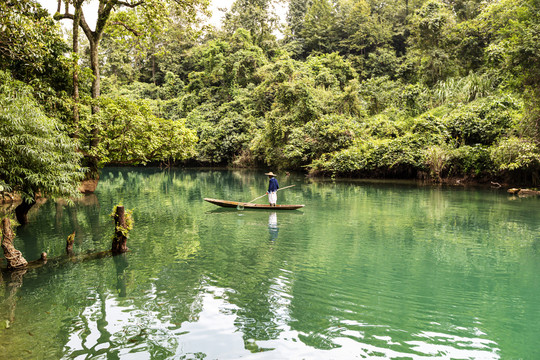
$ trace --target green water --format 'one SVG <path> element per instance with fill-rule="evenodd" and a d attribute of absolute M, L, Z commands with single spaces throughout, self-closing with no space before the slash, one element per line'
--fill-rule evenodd
<path fill-rule="evenodd" d="M 267 180 L 259 171 L 170 171 L 105 168 L 97 192 L 80 200 L 74 207 L 48 201 L 30 212 L 31 224 L 17 230 L 16 246 L 30 261 L 46 250 L 50 259 L 63 254 L 67 235 L 76 230 L 75 252 L 109 249 L 113 226 L 109 213 L 118 202 L 133 210 L 135 225 L 127 244 L 131 251 L 124 256 L 55 266 L 29 271 L 22 277 L 4 275 L 0 285 L 0 359 L 346 359 L 363 358 L 376 359 L 540 359 L 540 235 L 540 199 L 513 199 L 500 190 L 427 187 L 410 184 L 355 182 L 311 182 L 300 176 L 278 177 L 281 187 L 296 183 L 296 187 L 279 192 L 278 203 L 305 204 L 303 211 L 223 210 L 201 200 L 205 197 L 248 201 L 264 193 Z"/>

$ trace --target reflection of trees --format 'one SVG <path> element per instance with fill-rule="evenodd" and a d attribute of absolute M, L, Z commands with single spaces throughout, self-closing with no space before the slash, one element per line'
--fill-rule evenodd
<path fill-rule="evenodd" d="M 189 215 L 189 209 L 184 209 L 186 200 L 181 196 L 179 200 L 172 199 L 166 191 L 194 192 L 193 181 L 180 181 L 163 173 L 155 173 L 146 181 L 142 174 L 134 176 L 129 173 L 125 176 L 114 176 L 101 182 L 100 204 L 86 197 L 72 206 L 48 203 L 35 215 L 39 219 L 22 231 L 23 239 L 32 236 L 31 241 L 21 241 L 26 252 L 37 252 L 46 249 L 52 257 L 64 252 L 65 234 L 75 230 L 81 243 L 75 245 L 75 252 L 84 252 L 88 249 L 107 249 L 110 245 L 110 237 L 112 233 L 112 221 L 108 214 L 113 204 L 122 199 L 128 208 L 135 208 L 137 234 L 132 235 L 136 250 L 128 254 L 129 264 L 124 257 L 104 259 L 82 265 L 67 265 L 61 268 L 44 268 L 34 272 L 26 282 L 33 293 L 20 294 L 18 305 L 18 319 L 13 326 L 35 327 L 32 338 L 36 343 L 43 344 L 50 341 L 50 333 L 58 331 L 57 339 L 66 345 L 73 336 L 83 339 L 78 354 L 91 354 L 98 355 L 110 347 L 122 348 L 125 343 L 134 347 L 146 342 L 156 348 L 152 351 L 169 353 L 175 350 L 174 343 L 169 350 L 162 346 L 162 334 L 156 329 L 144 334 L 133 334 L 133 328 L 144 328 L 146 323 L 126 323 L 121 333 L 110 333 L 108 329 L 111 325 L 105 304 L 115 302 L 134 312 L 145 314 L 151 311 L 156 322 L 165 317 L 163 310 L 170 306 L 171 323 L 176 327 L 188 319 L 196 318 L 198 289 L 201 278 L 199 272 L 187 277 L 182 273 L 172 281 L 161 285 L 161 279 L 166 278 L 171 266 L 176 261 L 196 256 L 199 246 L 197 227 Z M 36 313 L 28 310 L 39 297 L 39 309 L 47 314 L 46 319 L 32 319 L 25 314 Z M 98 334 L 98 343 L 83 347 L 84 339 L 87 333 Z M 11 338 L 8 342 L 13 349 L 26 349 L 25 340 Z M 141 296 L 158 287 L 173 291 L 160 292 L 149 298 Z M 135 187 L 136 193 L 144 195 L 134 197 L 125 186 Z M 38 223 L 44 224 L 53 223 L 53 228 L 37 227 Z M 151 192 L 151 199 L 143 196 Z M 50 322 L 52 315 L 57 321 Z M 90 309 L 87 315 L 83 309 Z M 63 349 L 55 349 L 61 354 Z M 163 206 L 153 206 L 157 203 Z"/>
<path fill-rule="evenodd" d="M 296 259 L 291 316 L 298 321 L 293 322 L 293 328 L 304 334 L 315 334 L 302 339 L 308 344 L 324 348 L 331 339 L 343 333 L 359 332 L 364 337 L 388 335 L 388 328 L 407 329 L 414 324 L 397 319 L 415 319 L 418 330 L 433 331 L 446 329 L 451 333 L 474 337 L 478 326 L 478 317 L 481 313 L 481 328 L 500 343 L 509 338 L 501 333 L 498 324 L 502 317 L 507 318 L 509 311 L 521 316 L 517 308 L 509 307 L 502 294 L 522 294 L 533 279 L 526 279 L 520 284 L 500 283 L 494 288 L 493 275 L 517 273 L 522 266 L 525 274 L 532 274 L 521 261 L 535 247 L 535 226 L 526 214 L 532 209 L 515 205 L 499 194 L 476 189 L 472 191 L 437 188 L 418 188 L 414 185 L 384 186 L 376 184 L 315 184 L 303 189 L 308 209 L 311 201 L 326 210 L 313 214 L 312 222 L 316 227 L 305 227 L 309 241 L 302 244 L 302 257 Z M 326 298 L 329 289 L 335 289 L 331 295 L 344 309 L 319 300 Z M 431 323 L 438 313 L 445 314 L 438 325 Z M 518 300 L 527 305 L 535 302 L 526 296 Z M 355 325 L 338 323 L 343 318 L 352 319 Z M 453 324 L 461 324 L 466 330 L 452 329 Z M 511 230 L 523 235 L 519 242 Z M 357 324 L 385 325 L 383 327 L 363 326 Z M 319 289 L 320 284 L 333 284 Z M 338 293 L 346 288 L 346 294 Z M 307 307 L 305 301 L 313 302 Z"/>
<path fill-rule="evenodd" d="M 74 251 L 109 248 L 112 231 L 111 208 L 119 202 L 134 212 L 135 226 L 128 241 L 131 252 L 125 256 L 37 271 L 25 276 L 24 286 L 19 289 L 13 333 L 32 332 L 31 341 L 37 348 L 50 346 L 49 334 L 54 333 L 64 347 L 56 344 L 51 351 L 59 357 L 97 354 L 106 343 L 115 350 L 138 351 L 143 347 L 156 357 L 173 356 L 182 336 L 174 332 L 186 321 L 196 322 L 202 309 L 202 297 L 212 286 L 223 290 L 222 298 L 232 305 L 236 325 L 250 351 L 260 350 L 253 342 L 280 338 L 284 329 L 292 329 L 305 344 L 316 348 L 329 349 L 336 346 L 336 337 L 347 337 L 400 351 L 410 351 L 405 334 L 391 347 L 380 338 L 398 333 L 446 330 L 466 337 L 479 328 L 500 343 L 502 336 L 497 317 L 534 313 L 532 298 L 516 298 L 516 308 L 508 310 L 508 302 L 500 298 L 510 293 L 519 293 L 536 280 L 527 269 L 532 263 L 518 263 L 525 253 L 533 251 L 537 242 L 536 225 L 526 213 L 538 209 L 532 201 L 526 210 L 522 201 L 510 202 L 496 193 L 438 188 L 419 188 L 411 184 L 394 185 L 371 183 L 315 183 L 283 192 L 282 201 L 298 199 L 307 205 L 305 212 L 279 213 L 279 238 L 269 242 L 269 212 L 208 212 L 214 207 L 202 201 L 202 197 L 252 199 L 266 190 L 267 178 L 251 171 L 164 171 L 126 168 L 104 170 L 97 193 L 99 204 L 95 200 L 70 206 L 48 202 L 35 215 L 37 220 L 20 231 L 26 240 L 32 230 L 33 241 L 24 243 L 28 251 L 48 251 L 51 257 L 63 253 L 66 235 L 76 229 L 79 242 Z M 525 274 L 520 281 L 495 283 L 485 275 L 521 272 Z M 27 338 L 8 335 L 16 349 L 25 349 Z M 74 340 L 100 339 L 95 343 L 69 345 Z M 514 234 L 520 234 L 522 242 L 516 245 Z M 456 330 L 451 326 L 460 323 L 466 329 Z M 300 183 L 303 179 L 291 178 L 284 181 Z M 476 294 L 483 294 L 487 299 L 475 299 Z"/>

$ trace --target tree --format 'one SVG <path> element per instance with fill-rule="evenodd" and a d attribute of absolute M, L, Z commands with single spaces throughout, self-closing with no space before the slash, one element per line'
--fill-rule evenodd
<path fill-rule="evenodd" d="M 300 34 L 305 41 L 305 51 L 309 52 L 326 53 L 330 53 L 337 50 L 338 38 L 336 28 L 336 12 L 332 3 L 328 0 L 313 0 L 312 4 L 305 15 L 303 27 Z"/>
<path fill-rule="evenodd" d="M 411 51 L 407 60 L 412 62 L 418 71 L 418 77 L 429 85 L 433 85 L 439 80 L 443 80 L 447 77 L 455 72 L 454 62 L 450 55 L 446 50 L 446 42 L 448 41 L 449 35 L 455 25 L 455 16 L 446 4 L 438 0 L 429 0 L 419 9 L 415 13 L 411 18 L 411 36 L 409 39 L 411 43 Z"/>
<path fill-rule="evenodd" d="M 45 115 L 33 97 L 31 88 L 18 81 L 12 79 L 9 73 L 0 71 L 0 123 L 0 191 L 20 192 L 24 202 L 16 208 L 16 214 L 21 225 L 26 222 L 26 214 L 35 202 L 37 196 L 58 197 L 73 197 L 78 196 L 78 185 L 83 176 L 80 166 L 80 155 L 76 151 L 75 142 L 66 135 L 61 126 L 54 118 L 50 118 Z"/>
<path fill-rule="evenodd" d="M 249 32 L 254 43 L 265 50 L 268 50 L 274 46 L 275 37 L 272 33 L 277 29 L 279 19 L 273 9 L 272 0 L 236 0 L 233 4 L 229 12 L 226 13 L 224 22 L 225 28 L 229 34 L 234 34 L 237 30 L 241 28 L 245 29 Z"/>
<path fill-rule="evenodd" d="M 204 7 L 208 4 L 206 0 L 188 0 L 184 1 L 176 0 L 99 0 L 98 15 L 95 28 L 93 31 L 87 22 L 83 10 L 76 6 L 76 12 L 80 9 L 80 15 L 79 24 L 89 42 L 90 50 L 90 66 L 94 76 L 91 91 L 91 96 L 94 101 L 92 105 L 92 114 L 98 114 L 99 108 L 97 100 L 100 95 L 100 72 L 99 47 L 105 31 L 111 26 L 121 26 L 133 35 L 138 36 L 139 34 L 132 24 L 123 21 L 129 19 L 138 18 L 130 16 L 113 20 L 114 14 L 124 9 L 141 9 L 141 16 L 144 20 L 145 28 L 147 31 L 152 27 L 159 27 L 159 24 L 167 21 L 169 11 L 167 6 L 172 6 L 182 10 L 186 16 L 195 16 L 196 10 L 200 5 Z M 66 18 L 77 21 L 75 14 L 69 12 L 69 7 L 72 1 L 68 0 L 58 0 L 58 10 L 54 18 L 58 20 Z M 94 125 L 91 130 L 91 135 L 89 141 L 89 146 L 90 150 L 98 146 L 100 141 L 98 135 L 99 129 Z M 97 165 L 98 159 L 90 158 L 90 164 L 91 170 L 97 174 Z M 62 2 L 64 5 L 64 13 L 59 13 L 62 9 Z M 80 1 L 76 0 L 76 5 L 81 5 Z"/>
<path fill-rule="evenodd" d="M 302 32 L 304 25 L 304 19 L 306 14 L 308 10 L 312 4 L 312 0 L 290 0 L 287 14 L 286 19 L 292 35 L 292 40 L 297 40 Z"/>
<path fill-rule="evenodd" d="M 60 101 L 58 93 L 62 91 L 70 91 L 69 68 L 67 60 L 64 55 L 69 49 L 62 37 L 59 27 L 44 8 L 33 0 L 8 0 L 0 2 L 0 69 L 9 70 L 13 78 L 28 83 L 32 83 L 34 93 L 39 102 L 45 106 L 48 113 L 57 111 Z"/>
<path fill-rule="evenodd" d="M 98 126 L 99 131 L 98 135 L 102 140 L 97 147 L 92 149 L 92 155 L 99 159 L 104 163 L 114 163 L 128 165 L 146 164 L 150 162 L 166 162 L 178 160 L 184 160 L 194 156 L 194 148 L 197 138 L 194 131 L 186 128 L 183 121 L 169 120 L 156 117 L 145 104 L 136 103 L 123 97 L 113 98 L 103 96 L 100 100 L 101 110 L 98 117 L 99 121 Z M 80 125 L 85 126 L 84 121 Z"/>
<path fill-rule="evenodd" d="M 495 68 L 501 68 L 506 75 L 510 75 L 514 82 L 515 88 L 520 92 L 524 93 L 528 103 L 527 115 L 524 127 L 525 133 L 540 143 L 540 64 L 538 60 L 540 56 L 540 0 L 527 0 L 518 2 L 505 0 L 491 5 L 480 15 L 482 29 L 489 32 L 494 38 L 486 51 L 490 65 Z"/>

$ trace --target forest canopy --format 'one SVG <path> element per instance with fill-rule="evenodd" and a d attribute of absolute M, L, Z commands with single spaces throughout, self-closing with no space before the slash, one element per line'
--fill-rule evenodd
<path fill-rule="evenodd" d="M 439 181 L 451 177 L 537 183 L 540 164 L 540 0 L 461 1 L 421 0 L 289 0 L 286 18 L 281 21 L 271 0 L 237 0 L 226 12 L 219 29 L 206 24 L 208 2 L 195 0 L 181 2 L 161 0 L 127 1 L 101 0 L 103 11 L 109 11 L 92 34 L 85 27 L 82 1 L 71 1 L 53 17 L 73 19 L 67 34 L 39 4 L 31 0 L 0 3 L 0 67 L 11 84 L 18 80 L 30 85 L 34 100 L 44 116 L 59 123 L 58 129 L 72 140 L 85 159 L 81 166 L 102 166 L 106 164 L 178 164 L 246 166 L 262 166 L 336 176 L 430 178 Z"/>

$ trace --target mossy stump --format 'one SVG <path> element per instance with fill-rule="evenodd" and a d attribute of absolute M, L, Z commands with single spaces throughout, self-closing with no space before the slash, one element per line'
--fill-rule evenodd
<path fill-rule="evenodd" d="M 115 221 L 115 233 L 113 238 L 111 250 L 113 254 L 118 254 L 126 252 L 130 249 L 127 248 L 127 236 L 129 229 L 128 224 L 126 220 L 126 214 L 124 206 L 118 205 L 112 215 Z"/>

